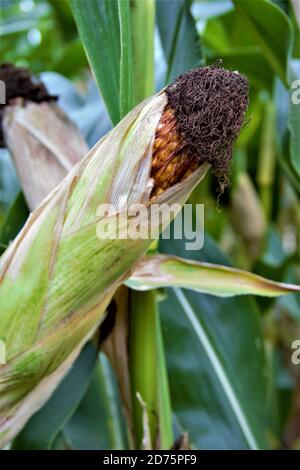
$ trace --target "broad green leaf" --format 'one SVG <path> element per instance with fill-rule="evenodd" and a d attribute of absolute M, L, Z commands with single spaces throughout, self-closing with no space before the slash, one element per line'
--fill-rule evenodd
<path fill-rule="evenodd" d="M 232 0 L 245 26 L 255 38 L 258 44 L 261 48 L 270 64 L 286 86 L 288 86 L 287 69 L 288 59 L 291 51 L 292 43 L 292 34 L 291 25 L 289 19 L 283 11 L 271 2 L 264 0 Z"/>
<path fill-rule="evenodd" d="M 131 27 L 129 0 L 119 0 L 115 1 L 103 0 L 92 0 L 88 2 L 83 2 L 80 0 L 71 0 L 72 9 L 83 44 L 89 61 L 113 124 L 115 124 L 131 110 L 133 106 L 132 75 L 132 60 Z"/>
<path fill-rule="evenodd" d="M 28 206 L 21 191 L 9 209 L 4 219 L 2 224 L 0 224 L 0 254 L 4 251 L 9 244 L 17 235 L 25 223 L 29 215 Z"/>
<path fill-rule="evenodd" d="M 266 277 L 270 277 L 279 281 L 290 283 L 299 284 L 299 278 L 297 275 L 297 266 L 299 265 L 300 253 L 289 254 L 284 250 L 283 241 L 280 234 L 274 225 L 268 228 L 266 239 L 264 252 L 258 261 L 255 266 L 255 271 L 260 275 Z M 298 322 L 300 319 L 300 292 L 295 292 L 281 297 L 277 300 L 276 305 L 280 307 L 280 311 L 288 312 L 292 318 Z M 263 308 L 267 307 L 270 302 L 266 299 L 260 299 Z"/>
<path fill-rule="evenodd" d="M 120 99 L 120 31 L 118 5 L 118 1 L 103 0 L 90 0 L 88 3 L 81 0 L 71 0 L 72 9 L 81 39 L 87 54 L 88 58 L 112 121 L 115 125 L 120 119 L 120 111 L 119 107 Z"/>
<path fill-rule="evenodd" d="M 297 171 L 297 164 L 298 150 L 297 146 L 298 132 L 298 127 L 297 116 L 299 105 L 292 103 L 291 97 L 293 93 L 297 93 L 297 89 L 290 88 L 290 90 L 287 90 L 279 79 L 275 80 L 274 99 L 276 110 L 276 132 L 279 155 L 279 163 L 285 175 L 289 180 L 295 191 L 298 193 L 300 192 L 300 175 Z M 294 82 L 290 74 L 291 85 Z M 292 157 L 294 161 L 294 166 L 292 163 Z"/>
<path fill-rule="evenodd" d="M 97 356 L 95 347 L 91 344 L 87 344 L 81 353 L 79 357 L 68 374 L 42 409 L 35 414 L 31 418 L 13 442 L 13 449 L 45 450 L 50 448 L 56 437 L 73 414 L 85 393 L 91 378 Z"/>
<path fill-rule="evenodd" d="M 76 27 L 72 13 L 71 9 L 70 2 L 52 0 L 48 0 L 48 3 L 50 3 L 51 7 L 55 11 L 55 16 L 60 27 L 60 30 L 66 39 L 72 39 L 76 33 Z"/>
<path fill-rule="evenodd" d="M 256 449 L 269 447 L 268 436 L 275 431 L 271 420 L 273 403 L 269 403 L 267 395 L 269 371 L 265 355 L 258 312 L 255 302 L 251 297 L 241 297 L 230 299 L 217 298 L 175 288 L 168 290 L 168 297 L 160 306 L 163 324 L 164 340 L 166 346 L 172 405 L 178 430 L 188 432 L 193 446 L 202 449 Z M 192 260 L 227 264 L 227 260 L 207 236 L 204 249 L 199 252 L 184 251 L 184 241 L 162 241 L 160 246 L 162 251 L 187 257 Z"/>
<path fill-rule="evenodd" d="M 133 82 L 134 86 L 133 91 L 134 104 L 137 104 L 153 93 L 154 85 L 154 36 L 155 14 L 155 0 L 142 0 L 144 1 L 130 2 L 131 21 L 132 41 L 133 67 Z"/>
<path fill-rule="evenodd" d="M 120 109 L 120 120 L 133 108 L 132 83 L 132 58 L 131 35 L 130 13 L 128 0 L 118 0 L 119 21 L 120 27 L 120 49 L 121 53 L 120 58 L 120 101 L 119 105 Z"/>
<path fill-rule="evenodd" d="M 49 67 L 50 70 L 54 70 L 59 73 L 67 77 L 77 77 L 79 73 L 86 69 L 88 65 L 87 59 L 82 43 L 78 37 L 68 42 L 60 48 L 59 53 L 54 56 L 51 63 Z"/>
<path fill-rule="evenodd" d="M 232 10 L 220 16 L 210 18 L 205 24 L 204 30 L 202 33 L 203 43 L 204 47 L 217 54 L 218 54 L 218 58 L 223 57 L 223 55 L 230 51 L 231 48 L 250 48 L 257 47 L 250 33 L 245 28 L 235 8 Z"/>
<path fill-rule="evenodd" d="M 137 266 L 132 276 L 126 283 L 127 286 L 137 290 L 145 290 L 154 289 L 160 287 L 179 287 L 188 289 L 207 294 L 223 297 L 252 294 L 261 296 L 274 297 L 293 292 L 300 292 L 300 286 L 275 282 L 245 271 L 225 266 L 202 262 L 198 262 L 170 256 L 158 255 L 152 255 L 144 258 Z"/>
<path fill-rule="evenodd" d="M 69 446 L 67 449 L 67 445 L 65 441 L 64 436 L 62 432 L 60 432 L 55 438 L 51 446 L 51 450 L 69 450 Z"/>
<path fill-rule="evenodd" d="M 231 48 L 221 53 L 215 52 L 211 53 L 207 53 L 207 58 L 210 62 L 214 62 L 222 56 L 223 67 L 233 70 L 237 70 L 246 75 L 250 82 L 252 84 L 260 88 L 271 89 L 272 85 L 273 71 L 263 54 L 257 47 L 238 47 L 236 48 Z M 257 115 L 253 115 L 253 119 L 255 119 Z"/>
<path fill-rule="evenodd" d="M 168 66 L 166 77 L 166 83 L 172 81 L 180 74 L 203 63 L 202 52 L 200 38 L 196 29 L 195 22 L 190 12 L 191 0 L 157 0 L 156 5 L 156 17 L 163 49 L 165 54 Z"/>
<path fill-rule="evenodd" d="M 68 446 L 75 450 L 99 450 L 104 449 L 121 450 L 127 448 L 121 405 L 117 389 L 117 384 L 111 368 L 106 357 L 101 353 L 99 361 L 94 370 L 90 384 L 80 404 L 75 412 L 64 428 L 63 433 Z"/>
<path fill-rule="evenodd" d="M 300 143 L 300 131 L 299 133 L 300 118 L 300 59 L 295 59 L 290 61 L 290 65 L 289 76 L 291 84 L 291 95 L 289 98 L 289 111 L 288 118 L 289 140 L 289 145 L 290 157 L 291 165 L 299 177 L 300 175 L 300 159 L 299 155 Z"/>

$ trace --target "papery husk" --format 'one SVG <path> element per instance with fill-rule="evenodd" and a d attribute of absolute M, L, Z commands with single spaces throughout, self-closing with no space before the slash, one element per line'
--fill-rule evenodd
<path fill-rule="evenodd" d="M 0 264 L 0 337 L 6 344 L 7 364 L 0 367 L 0 438 L 2 447 L 15 436 L 33 413 L 44 404 L 74 361 L 84 344 L 92 335 L 103 319 L 105 311 L 115 291 L 130 275 L 133 265 L 145 252 L 152 240 L 114 239 L 99 239 L 96 234 L 99 226 L 107 224 L 107 218 L 98 219 L 97 208 L 100 203 L 111 203 L 118 206 L 119 213 L 124 212 L 128 204 L 145 203 L 149 212 L 152 203 L 183 204 L 194 187 L 206 173 L 210 165 L 205 163 L 184 181 L 170 188 L 150 202 L 151 188 L 150 170 L 153 144 L 156 129 L 167 101 L 166 92 L 161 92 L 139 105 L 122 120 L 117 127 L 99 141 L 83 161 L 74 167 L 59 187 L 54 190 L 31 215 L 23 229 L 1 258 Z M 155 229 L 158 236 L 161 228 L 159 224 Z M 132 218 L 128 224 L 137 222 Z"/>
<path fill-rule="evenodd" d="M 14 100 L 10 106 L 6 106 L 3 112 L 3 134 L 5 138 L 5 142 L 11 154 L 18 172 L 24 194 L 30 210 L 34 210 L 47 195 L 63 180 L 66 175 L 88 152 L 88 146 L 77 128 L 57 104 L 53 102 L 36 103 L 32 102 L 25 102 L 21 97 Z"/>

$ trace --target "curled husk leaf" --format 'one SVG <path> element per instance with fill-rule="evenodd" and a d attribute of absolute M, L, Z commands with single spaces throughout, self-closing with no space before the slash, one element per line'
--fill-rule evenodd
<path fill-rule="evenodd" d="M 14 161 L 22 186 L 23 191 L 30 210 L 34 210 L 47 195 L 63 180 L 66 175 L 88 152 L 88 146 L 78 130 L 56 103 L 52 102 L 24 102 L 23 98 L 17 98 L 9 105 L 4 108 L 2 120 L 2 130 L 6 145 Z"/>

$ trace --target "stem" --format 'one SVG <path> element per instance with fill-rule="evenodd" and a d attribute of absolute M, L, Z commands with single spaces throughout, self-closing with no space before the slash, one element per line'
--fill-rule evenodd
<path fill-rule="evenodd" d="M 156 439 L 156 435 L 158 427 L 158 413 L 157 372 L 156 329 L 157 325 L 156 314 L 156 301 L 154 291 L 144 292 L 131 291 L 131 298 L 130 326 L 129 341 L 129 356 L 133 417 L 136 445 L 137 449 L 142 447 L 144 432 L 144 422 L 142 405 L 136 396 L 138 392 L 146 406 L 151 441 L 147 446 L 153 449 Z"/>
<path fill-rule="evenodd" d="M 156 293 L 154 290 L 145 292 L 131 291 L 130 329 L 129 340 L 129 354 L 131 389 L 136 447 L 141 448 L 145 435 L 150 435 L 152 441 L 146 443 L 148 448 L 158 448 L 169 449 L 173 442 L 172 419 L 168 381 L 160 322 L 157 308 Z M 146 406 L 144 410 L 137 396 L 138 392 Z M 145 430 L 145 425 L 150 428 Z M 148 415 L 145 417 L 145 410 Z"/>
<path fill-rule="evenodd" d="M 172 424 L 172 413 L 170 395 L 168 378 L 165 357 L 163 341 L 160 318 L 157 311 L 156 314 L 157 354 L 157 361 L 158 367 L 157 371 L 158 377 L 158 394 L 160 426 L 160 449 L 168 449 L 172 446 L 174 439 Z"/>
<path fill-rule="evenodd" d="M 259 188 L 260 196 L 267 220 L 270 218 L 272 209 L 272 192 L 274 183 L 275 167 L 275 137 L 274 133 L 275 125 L 275 108 L 273 103 L 270 101 L 266 104 L 264 120 L 262 129 L 259 158 L 258 164 L 257 181 Z"/>

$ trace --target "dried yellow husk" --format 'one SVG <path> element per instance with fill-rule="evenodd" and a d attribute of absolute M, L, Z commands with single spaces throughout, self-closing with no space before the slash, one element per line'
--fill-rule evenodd
<path fill-rule="evenodd" d="M 38 104 L 33 102 L 24 103 L 23 98 L 17 98 L 12 105 L 4 107 L 3 132 L 6 144 L 12 156 L 21 182 L 23 191 L 29 207 L 33 211 L 47 195 L 61 182 L 66 175 L 88 152 L 88 146 L 76 126 L 72 123 L 59 106 L 52 102 L 43 102 Z"/>
<path fill-rule="evenodd" d="M 96 211 L 100 203 L 109 203 L 117 206 L 120 217 L 129 204 L 145 203 L 149 215 L 153 202 L 160 204 L 183 204 L 194 187 L 206 173 L 210 165 L 205 163 L 183 182 L 177 184 L 150 201 L 150 195 L 152 187 L 150 176 L 152 149 L 156 129 L 167 101 L 166 93 L 162 91 L 139 105 L 122 120 L 117 127 L 99 141 L 83 160 L 72 169 L 65 179 L 35 210 L 18 236 L 0 259 L 0 338 L 6 343 L 7 363 L 0 367 L 0 437 L 2 446 L 14 437 L 34 412 L 47 400 L 76 358 L 85 342 L 90 338 L 104 317 L 105 310 L 115 291 L 130 275 L 133 264 L 145 253 L 152 239 L 98 239 L 99 227 L 107 225 L 108 217 L 99 218 Z M 124 218 L 123 231 L 136 222 L 134 216 L 128 224 Z M 152 228 L 157 235 L 161 229 L 161 223 Z M 139 220 L 142 224 L 147 217 L 143 215 Z"/>

